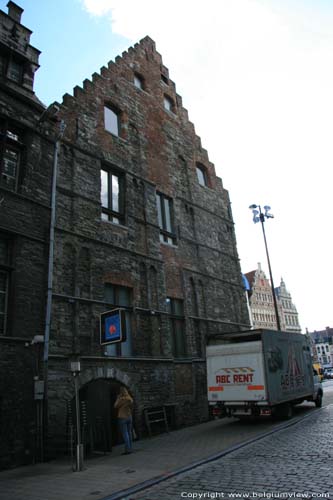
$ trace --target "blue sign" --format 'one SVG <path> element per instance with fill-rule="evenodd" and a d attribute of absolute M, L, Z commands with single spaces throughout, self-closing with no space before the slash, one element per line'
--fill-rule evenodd
<path fill-rule="evenodd" d="M 109 311 L 105 312 L 100 315 L 100 341 L 101 345 L 106 345 L 119 342 L 122 342 L 126 340 L 125 309 L 116 309 Z"/>

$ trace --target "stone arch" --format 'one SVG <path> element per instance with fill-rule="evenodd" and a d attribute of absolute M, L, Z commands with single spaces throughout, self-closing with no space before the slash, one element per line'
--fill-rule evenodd
<path fill-rule="evenodd" d="M 138 419 L 139 396 L 130 376 L 121 370 L 113 367 L 103 366 L 105 367 L 91 367 L 81 372 L 79 378 L 79 397 L 80 401 L 81 425 L 84 435 L 84 440 L 88 453 L 91 452 L 111 451 L 113 446 L 123 443 L 118 429 L 117 420 L 117 413 L 113 406 L 121 386 L 125 386 L 134 399 L 134 410 L 133 414 L 134 428 L 136 428 Z M 67 399 L 72 408 L 72 412 L 75 412 L 74 406 L 75 402 L 74 384 L 72 384 L 73 388 L 66 393 Z"/>

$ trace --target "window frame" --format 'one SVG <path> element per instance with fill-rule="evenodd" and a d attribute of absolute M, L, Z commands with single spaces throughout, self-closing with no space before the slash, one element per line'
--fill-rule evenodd
<path fill-rule="evenodd" d="M 204 165 L 198 162 L 197 164 L 196 162 L 196 172 L 199 185 L 203 187 L 209 187 L 209 181 L 207 169 Z"/>
<path fill-rule="evenodd" d="M 160 230 L 160 242 L 172 245 L 176 244 L 177 240 L 174 227 L 174 213 L 173 200 L 169 197 L 158 191 L 156 193 L 156 199 L 158 218 L 158 223 Z"/>
<path fill-rule="evenodd" d="M 135 87 L 140 90 L 145 90 L 144 78 L 140 74 L 135 72 L 133 78 L 133 82 Z"/>
<path fill-rule="evenodd" d="M 9 122 L 5 121 L 0 122 L 0 187 L 7 189 L 13 192 L 17 192 L 19 184 L 19 180 L 22 167 L 22 162 L 24 151 L 24 134 L 22 130 L 17 128 Z M 5 172 L 6 164 L 6 157 L 9 163 L 11 161 L 10 154 L 7 154 L 7 151 L 17 155 L 17 158 L 15 166 L 15 175 L 12 176 Z M 12 179 L 12 183 L 4 180 L 6 179 Z"/>
<path fill-rule="evenodd" d="M 124 173 L 118 170 L 108 166 L 102 165 L 100 170 L 101 186 L 100 192 L 101 204 L 101 219 L 105 221 L 113 223 L 119 225 L 125 225 L 125 177 Z M 108 206 L 103 205 L 103 182 L 102 171 L 107 175 L 107 185 L 106 194 L 107 198 Z M 118 210 L 114 209 L 115 202 L 113 194 L 113 178 L 118 178 L 118 191 L 117 202 Z"/>
<path fill-rule="evenodd" d="M 184 300 L 167 296 L 166 299 L 166 304 L 170 325 L 171 335 L 172 353 L 175 358 L 187 358 L 186 326 L 184 311 Z"/>
<path fill-rule="evenodd" d="M 104 112 L 104 127 L 105 131 L 117 137 L 121 137 L 121 111 L 117 107 L 113 105 L 108 103 L 104 103 L 103 114 Z M 107 112 L 112 113 L 111 118 L 115 118 L 116 127 L 109 127 L 108 125 Z"/>
<path fill-rule="evenodd" d="M 169 95 L 165 94 L 163 96 L 163 101 L 164 109 L 168 112 L 174 114 L 176 114 L 175 102 L 174 101 Z"/>
<path fill-rule="evenodd" d="M 133 327 L 132 329 L 133 321 L 133 288 L 108 282 L 104 284 L 104 295 L 107 305 L 113 308 L 120 308 L 125 309 L 126 329 L 126 339 L 125 341 L 104 346 L 105 348 L 104 354 L 109 357 L 133 357 Z M 127 305 L 122 304 L 122 301 L 119 295 L 124 292 L 128 293 Z M 106 290 L 112 287 L 113 301 L 108 301 Z"/>
<path fill-rule="evenodd" d="M 7 78 L 13 82 L 17 84 L 21 85 L 23 80 L 23 73 L 24 69 L 22 64 L 16 60 L 14 59 L 10 59 L 10 60 L 7 67 Z M 15 75 L 14 77 L 11 75 Z"/>

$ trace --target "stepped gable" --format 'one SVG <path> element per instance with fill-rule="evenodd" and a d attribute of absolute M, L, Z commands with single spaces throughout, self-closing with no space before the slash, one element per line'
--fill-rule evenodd
<path fill-rule="evenodd" d="M 114 61 L 110 61 L 97 72 L 93 73 L 90 79 L 84 79 L 82 86 L 75 86 L 72 95 L 68 93 L 63 95 L 61 116 L 66 119 L 67 126 L 66 135 L 70 134 L 70 125 L 74 118 L 70 116 L 70 110 L 74 110 L 81 106 L 90 95 L 98 95 L 100 99 L 112 99 L 116 105 L 119 98 L 119 87 L 120 81 L 124 86 L 133 85 L 133 73 L 143 77 L 145 72 L 154 78 L 145 80 L 147 97 L 154 92 L 155 96 L 158 92 L 169 97 L 174 101 L 177 111 L 177 116 L 181 121 L 182 125 L 190 128 L 195 139 L 196 153 L 195 161 L 206 165 L 213 177 L 216 177 L 214 164 L 209 161 L 208 152 L 202 146 L 200 137 L 195 134 L 195 127 L 188 117 L 188 111 L 182 106 L 182 98 L 176 91 L 176 85 L 169 77 L 169 70 L 163 65 L 162 56 L 157 52 L 155 42 L 147 35 L 138 43 L 123 52 L 121 56 L 117 56 Z"/>

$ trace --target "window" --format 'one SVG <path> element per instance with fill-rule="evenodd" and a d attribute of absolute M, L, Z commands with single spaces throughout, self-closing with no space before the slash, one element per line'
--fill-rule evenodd
<path fill-rule="evenodd" d="M 5 335 L 6 331 L 8 304 L 9 274 L 8 266 L 9 264 L 9 244 L 8 240 L 0 235 L 0 335 Z"/>
<path fill-rule="evenodd" d="M 168 111 L 174 113 L 175 111 L 174 103 L 172 99 L 169 97 L 165 95 L 164 98 L 164 108 Z"/>
<path fill-rule="evenodd" d="M 156 194 L 157 203 L 158 221 L 160 229 L 160 241 L 166 243 L 171 244 L 175 244 L 176 240 L 173 228 L 173 209 L 172 200 L 161 193 Z"/>
<path fill-rule="evenodd" d="M 164 84 L 168 85 L 169 81 L 167 77 L 162 74 L 161 75 L 161 80 Z"/>
<path fill-rule="evenodd" d="M 8 78 L 16 82 L 17 83 L 21 83 L 22 81 L 22 65 L 12 60 L 13 61 L 10 61 L 8 73 Z"/>
<path fill-rule="evenodd" d="M 124 180 L 123 176 L 116 172 L 109 170 L 101 169 L 101 194 L 102 216 L 102 220 L 107 220 L 117 224 L 124 224 Z"/>
<path fill-rule="evenodd" d="M 0 136 L 1 143 L 0 148 L 0 185 L 16 192 L 18 185 L 19 169 L 21 161 L 22 152 L 23 146 L 21 134 L 13 128 L 7 126 L 7 124 L 3 124 Z"/>
<path fill-rule="evenodd" d="M 104 109 L 104 118 L 105 130 L 106 130 L 114 135 L 119 136 L 120 134 L 120 112 L 114 108 L 109 107 L 105 106 Z"/>
<path fill-rule="evenodd" d="M 199 184 L 206 187 L 208 186 L 207 177 L 207 173 L 206 168 L 202 165 L 201 164 L 197 164 L 196 169 Z"/>
<path fill-rule="evenodd" d="M 174 357 L 182 357 L 186 356 L 186 348 L 185 327 L 185 323 L 183 305 L 183 301 L 178 299 L 167 297 L 166 301 L 167 311 L 169 313 L 171 334 L 172 350 Z"/>
<path fill-rule="evenodd" d="M 130 308 L 132 305 L 132 288 L 110 284 L 105 284 L 105 301 L 110 309 L 119 307 Z M 128 309 L 125 314 L 126 324 L 126 341 L 121 343 L 113 344 L 106 346 L 105 354 L 109 356 L 132 356 L 132 330 L 131 326 L 132 318 L 132 313 Z"/>
<path fill-rule="evenodd" d="M 139 89 L 143 90 L 144 88 L 144 84 L 143 79 L 140 75 L 136 74 L 134 76 L 134 85 Z"/>

